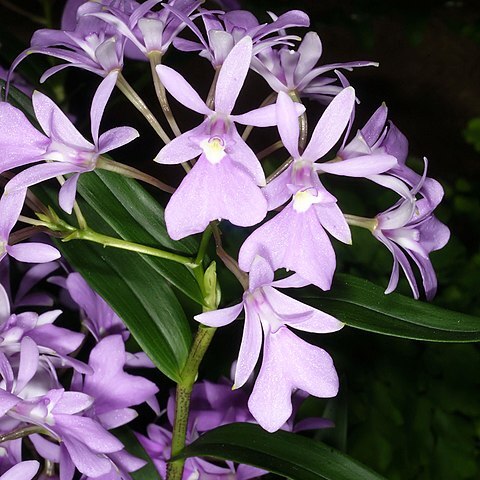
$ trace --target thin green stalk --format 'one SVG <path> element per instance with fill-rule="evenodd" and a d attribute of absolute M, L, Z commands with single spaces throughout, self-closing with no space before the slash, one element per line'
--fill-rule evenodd
<path fill-rule="evenodd" d="M 257 156 L 258 160 L 260 160 L 266 157 L 277 150 L 283 147 L 283 141 L 279 140 L 259 152 L 256 156 Z"/>
<path fill-rule="evenodd" d="M 185 446 L 190 404 L 191 393 L 198 374 L 198 370 L 201 362 L 210 344 L 216 330 L 215 328 L 200 326 L 194 340 L 186 363 L 181 375 L 181 381 L 178 383 L 176 393 L 175 416 L 172 439 L 171 452 L 171 456 L 174 457 L 180 453 Z M 185 459 L 177 459 L 168 463 L 167 470 L 167 480 L 182 480 Z"/>
<path fill-rule="evenodd" d="M 201 240 L 200 246 L 196 257 L 195 262 L 197 265 L 201 265 L 202 261 L 203 261 L 208 244 L 212 234 L 212 227 L 210 224 L 203 233 Z"/>
<path fill-rule="evenodd" d="M 126 97 L 137 109 L 141 113 L 156 132 L 165 144 L 169 143 L 170 139 L 156 118 L 138 94 L 122 75 L 120 72 L 118 76 L 116 85 L 122 92 Z"/>
<path fill-rule="evenodd" d="M 378 222 L 376 218 L 370 218 L 357 216 L 348 214 L 343 214 L 346 220 L 349 225 L 355 226 L 367 229 L 373 232 L 377 228 Z"/>
<path fill-rule="evenodd" d="M 81 240 L 85 240 L 100 244 L 106 247 L 112 247 L 135 252 L 169 260 L 194 268 L 197 266 L 192 258 L 187 257 L 166 251 L 116 238 L 101 234 L 88 228 L 83 230 L 77 229 L 62 240 L 65 242 L 77 239 Z"/>
<path fill-rule="evenodd" d="M 0 434 L 0 443 L 7 441 L 15 440 L 23 438 L 33 434 L 44 434 L 49 432 L 42 427 L 38 426 L 28 426 L 30 427 L 21 428 L 8 433 Z"/>
<path fill-rule="evenodd" d="M 181 131 L 175 119 L 167 98 L 165 88 L 159 78 L 156 71 L 156 66 L 161 64 L 162 59 L 162 55 L 160 51 L 156 51 L 149 54 L 149 58 L 151 70 L 152 77 L 154 84 L 156 94 L 163 112 L 175 136 L 181 136 Z"/>

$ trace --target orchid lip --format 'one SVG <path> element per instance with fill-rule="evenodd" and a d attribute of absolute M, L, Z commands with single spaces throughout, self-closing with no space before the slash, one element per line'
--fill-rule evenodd
<path fill-rule="evenodd" d="M 225 147 L 225 143 L 223 139 L 219 137 L 215 136 L 208 139 L 203 140 L 200 145 L 208 161 L 212 164 L 218 164 L 226 156 Z"/>

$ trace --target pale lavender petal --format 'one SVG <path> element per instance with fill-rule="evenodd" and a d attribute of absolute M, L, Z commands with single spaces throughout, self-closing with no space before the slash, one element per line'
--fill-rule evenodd
<path fill-rule="evenodd" d="M 208 30 L 208 39 L 215 57 L 214 59 L 215 65 L 222 65 L 230 52 L 234 46 L 234 40 L 231 34 L 222 30 L 218 30 Z"/>
<path fill-rule="evenodd" d="M 2 417 L 7 414 L 8 411 L 23 400 L 20 398 L 0 388 L 0 414 Z"/>
<path fill-rule="evenodd" d="M 95 399 L 90 396 L 80 392 L 64 392 L 60 399 L 54 406 L 53 411 L 54 415 L 60 414 L 73 415 L 77 413 L 85 410 L 89 408 L 94 403 Z"/>
<path fill-rule="evenodd" d="M 60 445 L 60 462 L 61 466 L 60 473 L 60 480 L 72 480 L 75 472 L 75 466 L 69 453 L 63 442 Z"/>
<path fill-rule="evenodd" d="M 403 181 L 398 178 L 388 175 L 372 175 L 368 177 L 368 179 L 380 185 L 390 189 L 394 191 L 404 198 L 407 199 L 411 199 L 412 195 L 408 186 Z"/>
<path fill-rule="evenodd" d="M 300 56 L 295 73 L 296 79 L 300 79 L 310 72 L 322 55 L 322 44 L 320 38 L 316 32 L 311 31 L 306 34 L 303 39 L 297 50 Z"/>
<path fill-rule="evenodd" d="M 0 476 L 0 480 L 31 480 L 35 475 L 38 471 L 40 466 L 39 462 L 35 460 L 25 461 L 17 464 L 12 467 L 2 475 Z"/>
<path fill-rule="evenodd" d="M 255 255 L 260 255 L 267 259 L 274 269 L 283 268 L 294 271 L 306 280 L 324 290 L 330 289 L 336 262 L 334 250 L 328 237 L 319 223 L 313 208 L 303 213 L 296 213 L 290 203 L 285 209 L 250 235 L 240 249 L 239 258 L 239 266 L 247 272 Z"/>
<path fill-rule="evenodd" d="M 344 324 L 332 316 L 325 313 L 319 310 L 304 304 L 287 296 L 271 287 L 264 287 L 265 295 L 274 311 L 278 314 L 282 321 L 287 325 L 299 330 L 317 333 L 325 333 L 334 332 L 343 328 Z"/>
<path fill-rule="evenodd" d="M 110 460 L 105 456 L 99 455 L 93 451 L 84 443 L 78 440 L 72 435 L 65 435 L 62 439 L 71 460 L 80 472 L 90 477 L 95 478 L 108 473 L 112 467 Z"/>
<path fill-rule="evenodd" d="M 412 257 L 418 267 L 419 268 L 427 300 L 430 301 L 434 298 L 437 290 L 437 278 L 434 269 L 430 260 L 414 253 L 412 253 Z"/>
<path fill-rule="evenodd" d="M 165 219 L 169 235 L 172 239 L 177 240 L 192 234 L 204 231 L 210 221 L 218 219 L 225 219 L 238 226 L 250 226 L 260 222 L 265 217 L 267 210 L 266 200 L 250 175 L 230 160 L 228 156 L 224 157 L 220 163 L 212 164 L 202 155 L 172 196 L 165 210 Z M 237 205 L 243 205 L 240 210 Z"/>
<path fill-rule="evenodd" d="M 72 212 L 75 201 L 77 188 L 77 183 L 81 173 L 76 173 L 69 177 L 61 187 L 59 193 L 59 204 L 62 209 L 69 214 L 73 213 Z"/>
<path fill-rule="evenodd" d="M 111 335 L 102 339 L 92 350 L 89 360 L 89 365 L 94 371 L 92 375 L 85 376 L 83 391 L 95 398 L 95 410 L 98 415 L 112 410 L 140 404 L 158 392 L 158 388 L 150 381 L 140 376 L 130 375 L 123 371 L 125 360 L 125 346 L 121 335 Z"/>
<path fill-rule="evenodd" d="M 25 274 L 21 280 L 15 297 L 15 304 L 18 304 L 23 301 L 32 288 L 38 284 L 42 280 L 49 275 L 54 271 L 59 268 L 58 263 L 54 262 L 48 264 L 42 264 L 36 265 L 29 269 Z M 0 299 L 0 305 L 2 303 Z M 21 303 L 24 305 L 26 303 Z"/>
<path fill-rule="evenodd" d="M 93 99 L 90 112 L 91 124 L 91 133 L 94 144 L 98 146 L 99 129 L 101 120 L 103 116 L 106 105 L 111 95 L 117 81 L 119 71 L 115 70 L 109 73 L 102 81 L 96 91 Z"/>
<path fill-rule="evenodd" d="M 10 301 L 7 293 L 5 289 L 1 283 L 0 284 L 0 325 L 1 325 L 5 322 L 6 322 L 10 315 Z"/>
<path fill-rule="evenodd" d="M 351 234 L 349 226 L 342 212 L 336 203 L 332 203 L 330 204 L 320 204 L 312 206 L 316 210 L 317 217 L 322 226 L 334 237 L 345 244 L 351 244 L 352 242 Z"/>
<path fill-rule="evenodd" d="M 5 102 L 0 102 L 0 173 L 22 165 L 26 165 L 39 160 L 51 141 L 32 126 L 24 114 L 18 109 Z"/>
<path fill-rule="evenodd" d="M 56 352 L 62 355 L 67 355 L 77 349 L 81 344 L 84 338 L 84 334 L 52 325 L 44 324 L 46 325 L 38 325 L 38 322 L 36 328 L 28 332 L 28 335 L 39 345 L 47 346 Z M 39 317 L 40 321 L 43 315 Z"/>
<path fill-rule="evenodd" d="M 187 81 L 177 72 L 171 68 L 164 65 L 157 65 L 156 71 L 162 83 L 168 92 L 177 100 L 189 109 L 201 114 L 208 115 L 212 113 L 211 109 L 207 107 L 205 103 Z"/>
<path fill-rule="evenodd" d="M 230 307 L 211 311 L 207 312 L 194 316 L 194 319 L 204 325 L 211 327 L 221 327 L 229 324 L 233 322 L 239 315 L 243 308 L 243 302 L 238 304 Z"/>
<path fill-rule="evenodd" d="M 362 135 L 368 145 L 368 146 L 372 147 L 380 136 L 385 126 L 387 120 L 388 110 L 384 102 L 374 113 L 361 130 Z"/>
<path fill-rule="evenodd" d="M 28 337 L 24 337 L 21 342 L 20 349 L 20 360 L 15 389 L 17 393 L 21 392 L 23 389 L 33 377 L 37 371 L 39 358 L 39 351 L 35 341 Z"/>
<path fill-rule="evenodd" d="M 249 378 L 259 358 L 262 342 L 262 330 L 260 320 L 253 299 L 253 305 L 248 299 L 248 293 L 246 293 L 247 299 L 245 302 L 245 321 L 239 354 L 236 366 L 234 386 L 231 388 L 236 389 L 242 387 Z"/>
<path fill-rule="evenodd" d="M 228 156 L 235 162 L 239 164 L 250 173 L 257 185 L 264 186 L 266 183 L 265 175 L 260 162 L 255 154 L 237 132 L 236 128 L 232 128 L 230 134 L 234 143 L 233 147 L 228 149 Z"/>
<path fill-rule="evenodd" d="M 75 438 L 78 442 L 82 442 L 87 445 L 89 450 L 97 452 L 108 453 L 119 451 L 123 448 L 122 444 L 115 436 L 108 432 L 96 422 L 90 418 L 85 417 L 81 417 L 77 415 L 67 415 L 59 414 L 55 416 L 55 430 L 65 432 L 65 443 L 67 437 L 71 439 Z M 73 456 L 72 459 L 75 463 L 79 467 Z M 72 453 L 70 447 L 68 452 Z"/>
<path fill-rule="evenodd" d="M 84 168 L 74 164 L 59 162 L 53 162 L 32 166 L 19 173 L 8 182 L 5 188 L 9 195 L 13 192 L 17 192 L 29 187 L 60 175 L 65 175 L 85 171 Z"/>
<path fill-rule="evenodd" d="M 32 442 L 36 450 L 40 456 L 53 462 L 59 463 L 60 459 L 60 445 L 56 444 L 49 441 L 42 436 L 38 434 L 33 434 L 28 436 Z"/>
<path fill-rule="evenodd" d="M 385 154 L 371 154 L 330 163 L 319 163 L 314 165 L 317 170 L 332 174 L 353 177 L 365 177 L 382 173 L 398 165 L 396 158 L 391 155 Z"/>
<path fill-rule="evenodd" d="M 239 123 L 245 125 L 249 125 L 259 127 L 263 127 L 274 126 L 277 124 L 276 113 L 275 105 L 273 104 L 253 110 L 244 114 L 238 115 L 230 115 L 230 117 L 234 122 Z"/>
<path fill-rule="evenodd" d="M 252 56 L 252 39 L 246 36 L 239 42 L 233 48 L 225 60 L 222 66 L 219 74 L 215 92 L 215 111 L 228 115 L 232 112 L 234 106 L 241 89 L 243 85 L 249 69 Z"/>
<path fill-rule="evenodd" d="M 98 418 L 101 424 L 108 430 L 110 430 L 124 425 L 130 422 L 136 418 L 138 414 L 134 409 L 128 408 L 121 408 L 123 409 L 118 409 L 99 414 Z"/>
<path fill-rule="evenodd" d="M 109 130 L 101 135 L 98 140 L 98 153 L 101 154 L 105 153 L 129 143 L 139 137 L 139 133 L 136 129 L 129 127 L 123 126 L 125 127 L 117 127 Z"/>
<path fill-rule="evenodd" d="M 263 188 L 263 192 L 268 203 L 268 209 L 272 210 L 280 206 L 292 197 L 292 192 L 288 189 L 287 185 L 292 183 L 292 175 L 293 165 L 291 165 L 272 180 Z"/>
<path fill-rule="evenodd" d="M 60 252 L 54 247 L 41 243 L 28 242 L 24 243 L 20 243 L 15 245 L 6 246 L 7 253 L 17 260 L 22 262 L 33 263 L 44 263 L 59 259 L 61 256 Z"/>
<path fill-rule="evenodd" d="M 349 120 L 354 107 L 355 99 L 355 90 L 351 87 L 347 87 L 338 94 L 331 102 L 326 109 L 315 128 L 309 143 L 302 155 L 304 158 L 314 161 L 323 157 L 336 143 L 345 129 Z"/>
<path fill-rule="evenodd" d="M 324 398 L 332 397 L 337 394 L 339 385 L 338 378 L 330 355 L 318 347 L 308 344 L 289 331 L 287 327 L 282 327 L 275 333 L 267 333 L 265 338 L 264 357 L 260 371 L 248 403 L 249 409 L 261 426 L 268 431 L 273 432 L 279 429 L 288 419 L 292 412 L 291 394 L 294 389 L 298 388 L 318 397 Z"/>
<path fill-rule="evenodd" d="M 427 253 L 441 249 L 448 243 L 450 236 L 450 232 L 449 228 L 433 216 L 431 218 L 425 221 L 418 227 L 420 231 L 420 239 L 422 246 Z"/>
<path fill-rule="evenodd" d="M 195 128 L 184 133 L 170 142 L 161 149 L 153 161 L 163 164 L 176 164 L 188 161 L 200 155 L 202 152 L 199 142 L 201 137 L 208 138 L 208 119 Z"/>
<path fill-rule="evenodd" d="M 388 153 L 396 157 L 400 165 L 401 164 L 405 164 L 407 158 L 408 152 L 408 141 L 406 137 L 394 124 L 390 122 L 389 129 L 386 137 L 382 144 L 386 151 Z"/>
<path fill-rule="evenodd" d="M 68 118 L 50 98 L 36 90 L 32 97 L 32 101 L 36 117 L 45 133 L 53 140 L 58 140 L 68 145 L 74 145 L 83 150 L 93 150 L 94 146 L 83 137 Z"/>
<path fill-rule="evenodd" d="M 300 157 L 298 149 L 298 142 L 300 133 L 298 117 L 296 114 L 294 103 L 290 97 L 285 92 L 279 92 L 276 105 L 277 109 L 277 120 L 279 133 L 284 146 L 293 158 L 296 159 Z"/>
<path fill-rule="evenodd" d="M 274 279 L 274 272 L 270 264 L 261 256 L 257 255 L 254 259 L 249 269 L 249 291 L 254 292 L 258 288 L 272 283 Z"/>

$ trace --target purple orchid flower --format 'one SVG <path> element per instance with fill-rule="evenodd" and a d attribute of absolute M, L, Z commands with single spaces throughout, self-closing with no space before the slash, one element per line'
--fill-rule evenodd
<path fill-rule="evenodd" d="M 124 341 L 128 339 L 129 333 L 125 325 L 121 319 L 101 297 L 89 287 L 87 283 L 79 273 L 75 272 L 68 275 L 63 285 L 68 291 L 75 303 L 81 308 L 84 313 L 84 324 L 92 334 L 97 342 L 110 335 L 120 334 Z"/>
<path fill-rule="evenodd" d="M 284 145 L 294 160 L 293 164 L 267 186 L 264 190 L 270 209 L 277 207 L 292 197 L 292 201 L 278 214 L 259 228 L 249 236 L 242 246 L 239 255 L 239 265 L 245 271 L 249 271 L 256 255 L 260 255 L 268 259 L 274 269 L 283 268 L 296 272 L 297 276 L 286 280 L 292 287 L 311 283 L 325 290 L 330 288 L 336 264 L 335 253 L 325 230 L 339 240 L 347 244 L 351 243 L 350 231 L 342 212 L 336 203 L 336 199 L 323 186 L 318 177 L 317 172 L 356 177 L 382 172 L 392 167 L 397 162 L 393 156 L 383 154 L 370 158 L 366 161 L 355 159 L 332 163 L 315 163 L 335 145 L 346 127 L 354 107 L 355 93 L 351 86 L 339 93 L 326 109 L 315 128 L 310 142 L 301 155 L 298 150 L 299 126 L 296 117 L 294 104 L 287 94 L 280 92 L 277 103 L 277 115 L 279 132 Z"/>
<path fill-rule="evenodd" d="M 46 244 L 33 242 L 26 242 L 9 245 L 9 237 L 18 219 L 22 209 L 26 195 L 26 189 L 22 189 L 14 192 L 4 193 L 0 200 L 0 262 L 7 254 L 19 261 L 30 263 L 46 263 L 60 258 L 60 252 L 52 246 Z M 20 157 L 23 155 L 24 145 L 21 143 L 16 147 Z M 3 122 L 2 113 L 2 105 L 7 105 L 0 102 L 0 126 Z M 0 161 L 9 155 L 11 152 L 0 153 Z M 7 136 L 7 132 L 4 132 L 3 136 Z"/>
<path fill-rule="evenodd" d="M 147 59 L 151 52 L 158 52 L 163 55 L 167 50 L 181 30 L 185 27 L 185 23 L 176 15 L 172 11 L 179 12 L 187 17 L 203 2 L 188 0 L 171 0 L 166 4 L 173 9 L 169 9 L 162 7 L 158 12 L 151 9 L 159 4 L 162 0 L 148 0 L 135 8 L 130 14 L 111 7 L 106 7 L 110 12 L 103 11 L 91 14 L 102 20 L 116 28 L 118 32 L 129 40 Z"/>
<path fill-rule="evenodd" d="M 95 93 L 91 108 L 91 131 L 94 144 L 90 143 L 83 137 L 60 109 L 46 96 L 39 92 L 33 93 L 33 105 L 36 117 L 46 135 L 34 129 L 21 111 L 6 103 L 0 103 L 0 159 L 2 172 L 19 166 L 23 166 L 44 160 L 48 163 L 32 166 L 19 173 L 6 184 L 4 197 L 13 192 L 22 191 L 31 186 L 60 175 L 74 174 L 60 187 L 59 204 L 67 213 L 71 213 L 75 199 L 78 179 L 81 173 L 94 170 L 98 157 L 102 154 L 126 144 L 138 137 L 138 132 L 130 127 L 119 127 L 111 129 L 99 136 L 99 128 L 106 104 L 116 83 L 117 73 L 113 72 L 104 79 Z"/>
<path fill-rule="evenodd" d="M 262 336 L 264 340 L 264 347 L 262 364 L 248 403 L 249 410 L 260 425 L 269 432 L 279 430 L 292 414 L 291 394 L 298 388 L 318 397 L 334 397 L 338 390 L 338 378 L 331 358 L 327 352 L 300 339 L 288 327 L 308 332 L 323 333 L 333 332 L 342 328 L 343 324 L 332 316 L 294 300 L 279 292 L 274 287 L 282 284 L 273 281 L 273 270 L 264 258 L 257 256 L 252 264 L 249 289 L 244 293 L 243 300 L 240 304 L 230 307 L 197 315 L 195 319 L 203 324 L 214 327 L 224 326 L 234 321 L 243 309 L 245 313 L 245 325 L 235 375 L 235 383 L 233 388 L 240 388 L 250 376 L 258 360 L 262 344 Z"/>
<path fill-rule="evenodd" d="M 425 178 L 425 173 L 420 181 L 412 191 L 410 198 L 402 198 L 391 208 L 375 217 L 376 224 L 372 232 L 374 236 L 388 248 L 393 257 L 394 263 L 389 283 L 385 293 L 391 293 L 397 286 L 399 279 L 399 266 L 401 266 L 407 278 L 415 298 L 419 299 L 419 292 L 416 280 L 409 261 L 405 253 L 407 253 L 417 266 L 420 271 L 427 300 L 431 300 L 435 295 L 437 288 L 437 279 L 429 257 L 430 252 L 443 248 L 449 240 L 450 233 L 448 228 L 433 216 L 433 211 L 437 205 L 432 203 L 430 198 L 425 197 L 415 201 L 415 194 L 422 189 Z"/>
<path fill-rule="evenodd" d="M 0 476 L 0 480 L 20 480 L 18 479 L 27 480 L 32 480 L 38 471 L 40 466 L 39 462 L 35 460 L 21 462 L 16 465 L 12 467 L 6 472 Z"/>
<path fill-rule="evenodd" d="M 422 176 L 406 166 L 408 151 L 408 141 L 405 136 L 391 121 L 387 123 L 388 110 L 386 105 L 382 104 L 374 113 L 364 126 L 349 143 L 345 145 L 345 139 L 336 157 L 342 160 L 356 158 L 364 158 L 386 153 L 395 157 L 399 163 L 392 168 L 381 174 L 370 175 L 367 178 L 382 186 L 386 187 L 394 191 L 404 198 L 410 199 L 411 190 L 422 181 L 422 186 L 419 193 L 430 201 L 432 205 L 437 206 L 443 197 L 443 189 L 437 180 L 428 177 L 422 180 Z"/>
<path fill-rule="evenodd" d="M 169 235 L 176 240 L 204 230 L 210 221 L 217 219 L 226 219 L 237 226 L 249 226 L 260 222 L 266 215 L 267 203 L 258 185 L 265 185 L 265 178 L 263 170 L 256 156 L 238 134 L 234 122 L 257 126 L 271 126 L 276 124 L 275 105 L 257 109 L 241 115 L 232 115 L 233 108 L 248 71 L 252 54 L 252 42 L 250 37 L 245 37 L 235 46 L 227 57 L 220 71 L 215 92 L 215 110 L 208 107 L 182 76 L 166 66 L 157 66 L 157 72 L 166 89 L 179 101 L 189 108 L 208 117 L 199 126 L 181 135 L 162 148 L 155 159 L 158 163 L 169 164 L 177 164 L 201 156 L 171 198 L 165 210 L 165 218 Z"/>
<path fill-rule="evenodd" d="M 101 340 L 91 351 L 89 361 L 93 373 L 85 375 L 83 379 L 77 374 L 72 383 L 72 388 L 90 396 L 94 399 L 90 413 L 94 419 L 98 420 L 102 426 L 108 429 L 119 427 L 133 420 L 137 415 L 136 411 L 128 407 L 148 402 L 158 415 L 159 409 L 155 397 L 158 390 L 155 384 L 142 377 L 129 374 L 123 370 L 127 358 L 123 338 L 119 335 L 111 335 Z"/>
<path fill-rule="evenodd" d="M 342 86 L 333 85 L 336 79 L 322 76 L 326 73 L 338 69 L 351 70 L 358 67 L 378 66 L 378 63 L 369 61 L 360 61 L 332 64 L 315 67 L 322 54 L 322 45 L 318 34 L 314 32 L 308 32 L 303 39 L 296 51 L 282 45 L 280 49 L 265 48 L 258 52 L 252 60 L 251 68 L 264 78 L 272 89 L 277 92 L 296 92 L 301 96 L 307 96 L 328 103 L 342 90 Z"/>
<path fill-rule="evenodd" d="M 123 67 L 123 59 L 126 38 L 117 34 L 116 29 L 90 14 L 102 11 L 106 5 L 114 4 L 130 12 L 133 5 L 137 6 L 138 2 L 109 0 L 104 2 L 96 2 L 87 1 L 77 7 L 76 12 L 77 20 L 72 31 L 66 31 L 47 29 L 36 30 L 31 40 L 31 46 L 20 54 L 13 62 L 9 74 L 10 76 L 16 67 L 28 56 L 34 53 L 43 54 L 63 60 L 67 62 L 50 68 L 42 75 L 40 81 L 43 82 L 56 73 L 68 67 L 75 67 L 90 71 L 103 77 L 114 71 L 120 71 Z M 74 10 L 78 2 L 71 2 Z"/>
<path fill-rule="evenodd" d="M 174 39 L 174 46 L 181 51 L 198 51 L 200 56 L 208 59 L 212 64 L 216 68 L 222 65 L 234 46 L 247 36 L 251 38 L 253 43 L 253 56 L 264 49 L 275 45 L 288 43 L 292 40 L 297 40 L 297 36 L 284 34 L 284 29 L 292 27 L 308 27 L 310 23 L 309 17 L 304 12 L 297 10 L 289 11 L 279 17 L 272 15 L 273 22 L 268 24 L 260 24 L 256 18 L 251 12 L 243 10 L 230 11 L 221 15 L 217 19 L 216 12 L 200 11 L 207 34 L 208 42 L 204 37 L 193 21 L 183 14 L 172 9 L 177 16 L 184 21 L 198 38 L 200 43 L 180 38 Z M 270 37 L 271 33 L 277 35 Z"/>

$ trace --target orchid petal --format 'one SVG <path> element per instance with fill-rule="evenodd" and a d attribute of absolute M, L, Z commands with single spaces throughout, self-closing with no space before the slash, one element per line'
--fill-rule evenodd
<path fill-rule="evenodd" d="M 107 75 L 102 81 L 96 91 L 93 99 L 90 112 L 91 124 L 91 134 L 95 145 L 98 146 L 99 129 L 101 120 L 105 110 L 106 105 L 111 95 L 117 81 L 118 75 L 118 71 L 114 70 Z"/>
<path fill-rule="evenodd" d="M 302 155 L 306 159 L 314 161 L 323 157 L 336 143 L 345 129 L 350 118 L 355 102 L 355 90 L 351 87 L 347 87 L 340 92 L 331 102 L 326 109 L 315 128 L 309 143 Z"/>
<path fill-rule="evenodd" d="M 251 265 L 249 269 L 249 291 L 253 293 L 256 289 L 272 283 L 274 279 L 274 272 L 270 264 L 261 256 L 257 255 L 253 260 Z"/>
<path fill-rule="evenodd" d="M 215 111 L 227 115 L 231 113 L 249 70 L 252 56 L 252 39 L 248 35 L 235 45 L 225 60 L 221 68 L 218 78 L 215 93 Z"/>
<path fill-rule="evenodd" d="M 198 141 L 202 136 L 207 139 L 207 129 L 208 119 L 195 128 L 184 133 L 174 139 L 162 148 L 154 159 L 155 162 L 163 164 L 176 164 L 185 162 L 198 156 L 203 152 Z"/>
<path fill-rule="evenodd" d="M 277 100 L 277 116 L 278 128 L 282 142 L 289 153 L 294 159 L 298 159 L 300 156 L 298 149 L 298 144 L 300 132 L 298 117 L 295 111 L 295 107 L 294 103 L 288 95 L 283 92 L 279 92 Z"/>
<path fill-rule="evenodd" d="M 245 322 L 238 359 L 235 372 L 235 380 L 233 390 L 242 387 L 246 382 L 250 376 L 259 358 L 262 342 L 262 330 L 260 320 L 256 311 L 255 306 L 250 305 L 247 293 L 247 299 L 245 303 Z"/>
<path fill-rule="evenodd" d="M 398 165 L 396 158 L 391 155 L 385 154 L 371 154 L 330 163 L 318 163 L 314 165 L 315 169 L 321 171 L 332 174 L 353 177 L 367 177 L 385 172 Z"/>
<path fill-rule="evenodd" d="M 40 466 L 39 462 L 35 460 L 21 462 L 15 465 L 8 470 L 2 475 L 0 476 L 0 480 L 17 480 L 21 478 L 23 480 L 32 480 L 38 471 Z"/>
<path fill-rule="evenodd" d="M 98 153 L 101 154 L 108 152 L 129 143 L 139 137 L 139 133 L 136 129 L 129 127 L 124 126 L 111 129 L 101 135 L 98 140 Z"/>
<path fill-rule="evenodd" d="M 173 97 L 189 109 L 201 114 L 208 115 L 212 113 L 211 109 L 207 107 L 205 103 L 182 75 L 171 68 L 163 65 L 156 65 L 156 71 L 163 85 Z"/>
<path fill-rule="evenodd" d="M 297 50 L 300 56 L 295 73 L 296 79 L 301 79 L 308 73 L 311 71 L 322 55 L 322 44 L 320 38 L 316 32 L 311 31 L 306 34 L 303 39 Z"/>
<path fill-rule="evenodd" d="M 67 213 L 71 215 L 75 201 L 77 186 L 77 182 L 81 174 L 77 173 L 68 178 L 65 182 L 60 189 L 59 194 L 59 206 Z"/>
<path fill-rule="evenodd" d="M 21 243 L 14 245 L 5 246 L 8 254 L 17 260 L 22 262 L 33 263 L 44 263 L 59 259 L 61 255 L 59 251 L 55 247 L 41 243 L 28 242 L 24 243 Z"/>
<path fill-rule="evenodd" d="M 216 328 L 225 326 L 233 322 L 240 314 L 243 308 L 243 302 L 236 305 L 222 309 L 214 310 L 207 312 L 194 316 L 195 320 L 207 326 Z"/>
<path fill-rule="evenodd" d="M 67 145 L 73 145 L 83 150 L 93 150 L 94 146 L 84 138 L 68 118 L 50 98 L 35 90 L 32 96 L 32 102 L 36 117 L 45 133 L 52 140 L 56 140 Z"/>

